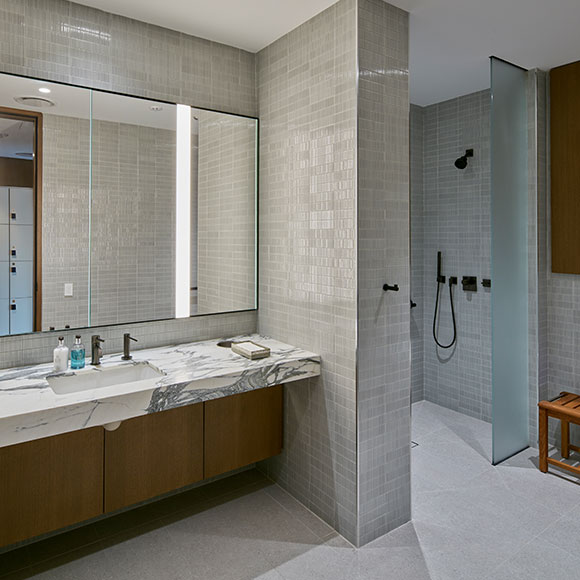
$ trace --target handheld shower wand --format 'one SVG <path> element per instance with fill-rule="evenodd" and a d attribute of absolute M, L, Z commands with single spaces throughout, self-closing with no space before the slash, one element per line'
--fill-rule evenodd
<path fill-rule="evenodd" d="M 433 323 L 433 337 L 437 346 L 443 349 L 449 349 L 456 343 L 457 337 L 457 331 L 453 299 L 452 286 L 457 283 L 457 278 L 453 277 L 449 277 L 449 291 L 453 328 L 453 340 L 447 345 L 440 343 L 437 336 L 437 319 L 439 308 L 440 286 L 441 284 L 445 284 L 446 278 L 441 274 L 442 256 L 441 250 L 437 255 L 437 285 L 435 309 Z"/>

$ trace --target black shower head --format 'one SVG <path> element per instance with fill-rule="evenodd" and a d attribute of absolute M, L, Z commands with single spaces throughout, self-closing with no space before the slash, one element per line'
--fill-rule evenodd
<path fill-rule="evenodd" d="M 468 163 L 468 159 L 469 157 L 473 157 L 473 149 L 467 149 L 464 155 L 458 158 L 454 163 L 455 167 L 462 170 L 466 168 Z"/>

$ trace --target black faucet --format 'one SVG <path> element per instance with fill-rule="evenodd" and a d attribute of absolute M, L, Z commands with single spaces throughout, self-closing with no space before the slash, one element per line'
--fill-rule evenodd
<path fill-rule="evenodd" d="M 125 333 L 123 338 L 124 344 L 122 360 L 131 360 L 132 358 L 131 354 L 130 353 L 130 341 L 134 341 L 137 342 L 137 339 L 131 337 L 130 333 Z"/>
<path fill-rule="evenodd" d="M 93 335 L 91 338 L 91 352 L 92 358 L 91 365 L 96 366 L 101 364 L 100 360 L 103 354 L 101 346 L 101 343 L 106 342 L 98 335 Z"/>

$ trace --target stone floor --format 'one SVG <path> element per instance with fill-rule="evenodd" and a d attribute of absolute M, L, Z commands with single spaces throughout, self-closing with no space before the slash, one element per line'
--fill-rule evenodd
<path fill-rule="evenodd" d="M 0 578 L 51 580 L 252 580 L 459 580 L 484 579 L 503 580 L 566 579 L 578 577 L 580 566 L 580 488 L 576 482 L 557 474 L 543 475 L 537 469 L 537 451 L 528 450 L 497 467 L 490 465 L 491 426 L 424 401 L 413 406 L 413 438 L 419 445 L 413 448 L 413 521 L 357 551 L 289 495 L 253 470 L 34 544 L 0 556 Z"/>

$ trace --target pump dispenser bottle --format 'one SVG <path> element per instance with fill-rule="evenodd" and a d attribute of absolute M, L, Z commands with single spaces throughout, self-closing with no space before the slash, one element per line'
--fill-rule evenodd
<path fill-rule="evenodd" d="M 71 369 L 76 370 L 81 369 L 85 367 L 85 348 L 81 341 L 81 335 L 76 335 L 74 344 L 71 350 Z"/>
<path fill-rule="evenodd" d="M 64 343 L 64 337 L 58 337 L 59 342 L 58 346 L 53 350 L 54 371 L 58 373 L 66 372 L 68 368 L 68 363 L 69 351 L 68 347 Z"/>

